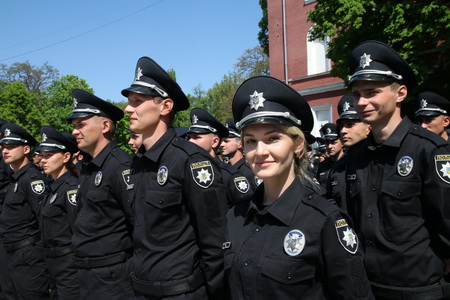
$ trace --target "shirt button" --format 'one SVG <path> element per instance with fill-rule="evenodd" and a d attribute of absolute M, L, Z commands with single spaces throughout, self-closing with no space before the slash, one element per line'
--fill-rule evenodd
<path fill-rule="evenodd" d="M 163 200 L 159 200 L 159 204 L 163 204 Z"/>
<path fill-rule="evenodd" d="M 142 224 L 139 222 L 138 221 L 136 225 L 139 226 Z"/>
<path fill-rule="evenodd" d="M 377 186 L 373 186 L 372 189 L 372 191 L 376 191 L 378 187 Z"/>
<path fill-rule="evenodd" d="M 287 278 L 286 276 L 287 280 L 291 280 L 292 278 L 290 273 L 288 273 Z"/>
<path fill-rule="evenodd" d="M 372 245 L 372 241 L 368 241 L 367 244 L 369 246 L 371 246 Z"/>
<path fill-rule="evenodd" d="M 251 264 L 251 260 L 247 260 L 244 264 L 245 266 L 249 266 Z"/>
<path fill-rule="evenodd" d="M 402 191 L 399 191 L 398 194 L 398 196 L 402 196 Z"/>
<path fill-rule="evenodd" d="M 372 212 L 371 214 L 370 212 L 368 215 L 369 218 L 372 218 L 373 216 Z"/>
<path fill-rule="evenodd" d="M 257 232 L 259 232 L 261 228 L 258 226 L 255 228 L 256 233 Z"/>

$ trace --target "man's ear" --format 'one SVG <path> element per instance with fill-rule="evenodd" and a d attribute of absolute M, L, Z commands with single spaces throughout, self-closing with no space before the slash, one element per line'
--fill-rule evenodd
<path fill-rule="evenodd" d="M 174 104 L 173 100 L 169 98 L 165 99 L 161 102 L 161 115 L 169 115 L 173 108 Z"/>

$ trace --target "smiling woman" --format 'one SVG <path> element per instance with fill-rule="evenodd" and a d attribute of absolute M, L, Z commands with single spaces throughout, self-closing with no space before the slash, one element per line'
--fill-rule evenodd
<path fill-rule="evenodd" d="M 309 133 L 313 126 L 313 119 L 308 103 L 294 90 L 275 78 L 263 76 L 249 79 L 240 86 L 235 95 L 233 102 L 233 114 L 243 137 L 245 157 L 256 176 L 264 180 L 251 199 L 237 203 L 227 215 L 227 241 L 224 245 L 225 251 L 225 269 L 231 299 L 298 299 L 299 295 L 307 299 L 373 299 L 365 273 L 358 238 L 347 222 L 344 213 L 315 192 L 316 183 L 310 179 L 305 148 L 305 133 Z"/>

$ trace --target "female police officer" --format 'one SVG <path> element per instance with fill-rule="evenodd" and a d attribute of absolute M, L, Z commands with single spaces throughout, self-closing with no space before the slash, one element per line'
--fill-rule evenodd
<path fill-rule="evenodd" d="M 53 285 L 52 293 L 57 294 L 57 298 L 62 299 L 80 299 L 79 283 L 76 269 L 73 263 L 73 252 L 71 244 L 72 233 L 71 226 L 76 215 L 76 195 L 79 182 L 78 178 L 78 174 L 72 162 L 72 154 L 78 151 L 76 140 L 73 135 L 60 133 L 50 126 L 43 126 L 41 129 L 42 142 L 37 149 L 42 156 L 42 167 L 44 173 L 51 176 L 53 180 L 50 185 L 50 193 L 47 198 L 43 203 L 41 210 L 40 224 L 41 238 L 43 242 L 43 251 L 46 258 L 47 268 L 50 274 L 51 284 Z"/>
<path fill-rule="evenodd" d="M 231 299 L 373 299 L 364 269 L 357 237 L 338 208 L 316 194 L 313 181 L 306 171 L 308 162 L 305 151 L 304 135 L 302 131 L 309 132 L 313 126 L 313 119 L 308 103 L 294 90 L 275 78 L 262 76 L 249 79 L 240 86 L 233 99 L 233 114 L 243 137 L 245 158 L 256 175 L 263 180 L 251 200 L 238 203 L 227 215 L 228 225 L 228 240 L 223 246 L 226 251 L 225 258 L 225 268 Z"/>

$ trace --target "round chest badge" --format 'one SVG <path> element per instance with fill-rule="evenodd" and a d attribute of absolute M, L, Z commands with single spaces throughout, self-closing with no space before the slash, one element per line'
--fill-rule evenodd
<path fill-rule="evenodd" d="M 101 184 L 102 178 L 102 172 L 100 171 L 96 174 L 95 179 L 95 185 L 98 186 Z"/>
<path fill-rule="evenodd" d="M 412 170 L 413 166 L 413 160 L 412 158 L 408 156 L 403 156 L 399 161 L 397 165 L 397 170 L 399 175 L 404 176 L 405 176 L 409 175 Z"/>
<path fill-rule="evenodd" d="M 56 199 L 57 195 L 58 194 L 55 194 L 50 198 L 49 203 L 52 204 L 53 204 Z"/>
<path fill-rule="evenodd" d="M 168 168 L 164 166 L 161 166 L 158 171 L 157 176 L 157 181 L 159 185 L 164 185 L 166 183 L 168 176 Z"/>
<path fill-rule="evenodd" d="M 296 229 L 289 231 L 289 233 L 285 236 L 284 243 L 284 249 L 286 253 L 290 256 L 296 256 L 300 254 L 303 250 L 305 245 L 306 240 L 305 239 L 305 235 L 300 230 Z"/>

